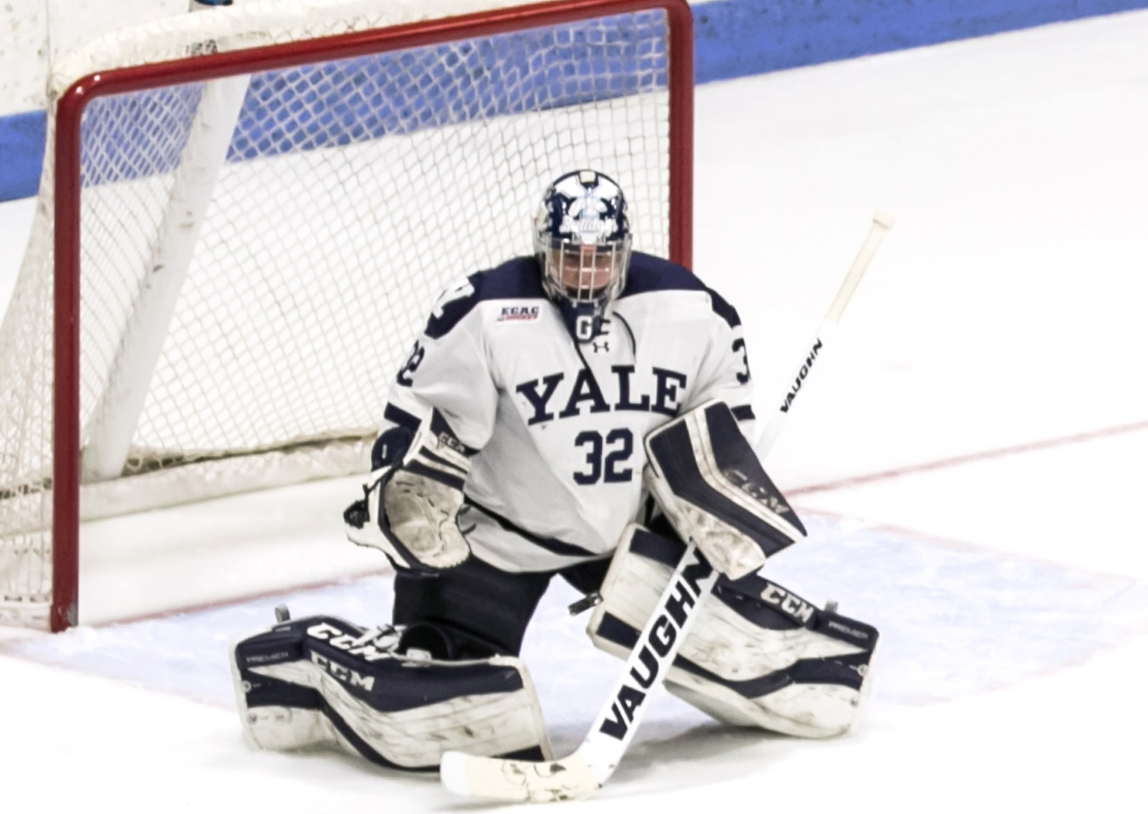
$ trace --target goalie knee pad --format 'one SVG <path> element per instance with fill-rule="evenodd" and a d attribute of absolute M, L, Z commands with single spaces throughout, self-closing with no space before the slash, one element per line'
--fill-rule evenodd
<path fill-rule="evenodd" d="M 281 751 L 315 745 L 333 745 L 383 766 L 405 769 L 436 769 L 445 750 L 461 750 L 472 754 L 538 760 L 552 757 L 537 697 L 525 665 L 518 658 L 501 656 L 480 660 L 449 662 L 397 653 L 398 633 L 393 629 L 367 630 L 333 617 L 319 616 L 278 624 L 266 631 L 240 641 L 231 651 L 232 671 L 246 739 L 258 748 Z"/>
<path fill-rule="evenodd" d="M 737 725 L 751 725 L 790 735 L 816 738 L 844 734 L 855 722 L 871 682 L 871 662 L 878 635 L 874 627 L 816 607 L 778 585 L 753 574 L 738 581 L 720 580 L 698 615 L 666 679 L 666 689 L 720 720 Z M 625 532 L 601 592 L 604 600 L 595 609 L 587 632 L 598 648 L 626 658 L 686 547 L 679 541 L 659 536 L 633 525 Z"/>

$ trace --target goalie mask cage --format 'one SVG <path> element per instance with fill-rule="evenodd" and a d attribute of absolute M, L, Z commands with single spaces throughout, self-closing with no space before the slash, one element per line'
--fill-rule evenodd
<path fill-rule="evenodd" d="M 692 20 L 685 0 L 580 0 L 517 7 L 489 0 L 285 0 L 199 12 L 118 33 L 64 59 L 53 73 L 48 148 L 33 232 L 0 338 L 0 622 L 64 628 L 77 623 L 79 520 L 364 470 L 389 387 L 436 296 L 454 280 L 531 250 L 530 222 L 547 182 L 570 169 L 592 167 L 615 177 L 630 199 L 635 248 L 690 265 L 692 172 Z"/>

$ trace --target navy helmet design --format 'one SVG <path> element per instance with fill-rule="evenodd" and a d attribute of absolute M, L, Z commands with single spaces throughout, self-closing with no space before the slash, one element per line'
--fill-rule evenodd
<path fill-rule="evenodd" d="M 608 307 L 624 288 L 630 257 L 631 239 L 625 198 L 618 184 L 603 173 L 586 169 L 563 174 L 546 189 L 535 219 L 534 246 L 542 271 L 542 283 L 547 296 L 558 306 L 574 338 L 582 343 L 599 334 Z"/>

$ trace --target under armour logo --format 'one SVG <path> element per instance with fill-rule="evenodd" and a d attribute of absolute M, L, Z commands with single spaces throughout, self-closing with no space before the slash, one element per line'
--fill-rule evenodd
<path fill-rule="evenodd" d="M 610 349 L 608 341 L 602 340 L 600 344 L 597 340 L 592 342 L 592 348 L 594 352 L 609 352 Z"/>

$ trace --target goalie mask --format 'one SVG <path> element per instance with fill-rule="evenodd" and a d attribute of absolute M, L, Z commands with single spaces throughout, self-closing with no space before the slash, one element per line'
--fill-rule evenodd
<path fill-rule="evenodd" d="M 577 342 L 587 342 L 599 334 L 607 308 L 624 287 L 630 256 L 631 239 L 624 196 L 618 185 L 606 175 L 592 170 L 579 170 L 560 177 L 546 190 L 535 221 L 535 250 L 541 266 L 543 287 L 547 295 L 559 308 L 570 332 Z"/>

